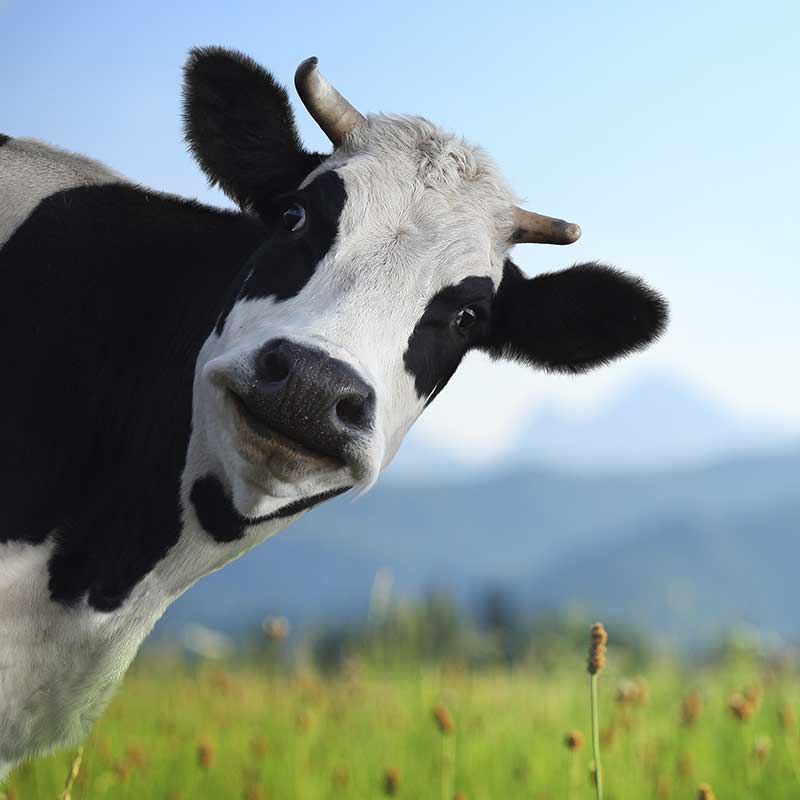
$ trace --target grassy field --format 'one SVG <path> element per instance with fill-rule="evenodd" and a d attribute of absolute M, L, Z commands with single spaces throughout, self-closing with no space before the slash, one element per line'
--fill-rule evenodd
<path fill-rule="evenodd" d="M 525 668 L 471 672 L 449 668 L 409 668 L 393 672 L 355 667 L 337 678 L 323 678 L 313 672 L 273 673 L 255 665 L 195 666 L 143 657 L 136 663 L 115 700 L 87 742 L 71 798 L 123 798 L 287 800 L 384 797 L 555 800 L 592 798 L 589 692 L 584 657 L 577 653 L 563 658 L 555 669 Z M 736 657 L 714 666 L 688 668 L 668 661 L 655 662 L 643 676 L 623 674 L 612 658 L 599 683 L 603 775 L 607 800 L 697 797 L 700 783 L 709 783 L 717 800 L 800 798 L 800 680 L 796 666 Z M 25 764 L 13 773 L 5 789 L 9 800 L 58 799 L 75 750 Z M 576 730 L 572 750 L 564 738 Z"/>

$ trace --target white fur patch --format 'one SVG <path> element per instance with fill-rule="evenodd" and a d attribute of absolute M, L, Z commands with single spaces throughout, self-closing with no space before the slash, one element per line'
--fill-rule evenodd
<path fill-rule="evenodd" d="M 88 606 L 85 600 L 74 608 L 55 603 L 49 598 L 47 565 L 54 549 L 54 537 L 39 545 L 13 543 L 0 545 L 0 773 L 27 757 L 81 742 L 102 713 L 117 688 L 141 644 L 169 604 L 201 577 L 215 571 L 293 521 L 293 517 L 250 528 L 243 539 L 229 544 L 216 543 L 198 524 L 191 505 L 186 506 L 180 541 L 135 588 L 119 609 L 101 613 Z"/>
<path fill-rule="evenodd" d="M 0 247 L 5 243 L 42 200 L 54 193 L 78 186 L 99 185 L 125 181 L 125 178 L 97 161 L 61 149 L 34 139 L 13 138 L 0 148 Z"/>
<path fill-rule="evenodd" d="M 155 618 L 124 614 L 102 614 L 83 605 L 70 609 L 50 601 L 47 564 L 54 545 L 49 541 L 43 545 L 0 544 L 0 764 L 12 764 L 30 755 L 80 741 L 103 710 L 116 686 L 123 676 L 141 641 L 151 628 Z"/>

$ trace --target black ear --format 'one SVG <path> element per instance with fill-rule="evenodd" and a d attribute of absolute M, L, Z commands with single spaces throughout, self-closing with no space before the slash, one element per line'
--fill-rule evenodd
<path fill-rule="evenodd" d="M 262 209 L 271 197 L 296 187 L 326 156 L 306 152 L 300 143 L 287 94 L 270 73 L 244 54 L 218 47 L 193 48 L 184 69 L 183 112 L 185 136 L 192 153 L 212 185 L 219 185 L 225 193 L 244 208 Z"/>
<path fill-rule="evenodd" d="M 597 263 L 581 264 L 559 272 L 528 279 L 514 263 L 507 261 L 492 309 L 491 332 L 485 348 L 495 356 L 516 359 L 547 370 L 571 373 L 583 372 L 645 347 L 661 335 L 668 321 L 667 302 L 638 278 Z"/>

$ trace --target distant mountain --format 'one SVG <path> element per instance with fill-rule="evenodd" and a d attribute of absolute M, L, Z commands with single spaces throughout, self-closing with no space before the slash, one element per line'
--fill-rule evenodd
<path fill-rule="evenodd" d="M 694 645 L 702 644 L 731 632 L 732 627 L 744 622 L 793 639 L 800 637 L 800 626 L 795 605 L 800 557 L 800 497 L 779 506 L 743 514 L 719 512 L 696 515 L 678 513 L 635 527 L 629 536 L 603 547 L 586 547 L 552 565 L 534 581 L 529 580 L 525 597 L 529 605 L 539 609 L 580 609 L 611 624 L 617 619 L 651 635 L 652 639 Z"/>
<path fill-rule="evenodd" d="M 659 469 L 703 463 L 739 454 L 768 449 L 785 440 L 784 435 L 765 426 L 747 423 L 723 410 L 703 395 L 676 380 L 660 376 L 650 376 L 630 385 L 591 416 L 580 418 L 568 417 L 555 410 L 545 410 L 534 416 L 522 431 L 507 459 L 514 462 L 549 464 L 564 468 L 592 471 L 607 469 Z"/>
<path fill-rule="evenodd" d="M 699 465 L 754 452 L 764 453 L 787 444 L 788 434 L 777 429 L 744 421 L 726 411 L 701 393 L 675 378 L 662 375 L 649 375 L 627 386 L 592 414 L 583 416 L 569 415 L 554 408 L 546 408 L 534 414 L 514 438 L 512 446 L 488 465 L 467 464 L 446 447 L 429 445 L 413 428 L 386 474 L 386 482 L 406 482 L 422 479 L 452 480 L 472 477 L 489 467 L 536 465 L 590 473 L 606 471 L 658 470 Z"/>
<path fill-rule="evenodd" d="M 642 613 L 649 606 L 678 621 L 670 600 L 683 583 L 697 587 L 705 576 L 703 603 L 709 614 L 703 630 L 717 629 L 738 619 L 743 608 L 753 611 L 753 621 L 792 635 L 800 633 L 783 578 L 797 562 L 791 540 L 800 538 L 800 450 L 766 457 L 733 460 L 711 466 L 649 474 L 572 475 L 539 468 L 519 469 L 444 485 L 384 486 L 355 501 L 345 496 L 322 506 L 243 558 L 199 582 L 170 609 L 158 629 L 165 634 L 192 622 L 236 633 L 268 614 L 287 615 L 296 626 L 313 625 L 343 617 L 362 618 L 367 614 L 371 583 L 380 568 L 393 571 L 396 594 L 415 596 L 433 586 L 447 587 L 457 599 L 469 604 L 490 585 L 503 585 L 527 600 L 531 608 L 584 604 L 630 620 L 662 620 Z M 740 580 L 740 569 L 751 561 L 756 581 Z"/>

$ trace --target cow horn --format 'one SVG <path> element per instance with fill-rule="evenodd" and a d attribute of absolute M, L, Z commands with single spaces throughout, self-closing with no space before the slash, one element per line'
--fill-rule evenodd
<path fill-rule="evenodd" d="M 301 63 L 295 72 L 295 86 L 302 101 L 313 118 L 335 146 L 339 145 L 346 135 L 365 122 L 365 118 L 331 85 L 317 69 L 318 61 L 317 57 L 311 57 Z"/>
<path fill-rule="evenodd" d="M 581 229 L 577 224 L 527 211 L 518 207 L 514 207 L 514 227 L 511 238 L 511 243 L 523 243 L 570 244 L 578 240 L 581 234 Z"/>

